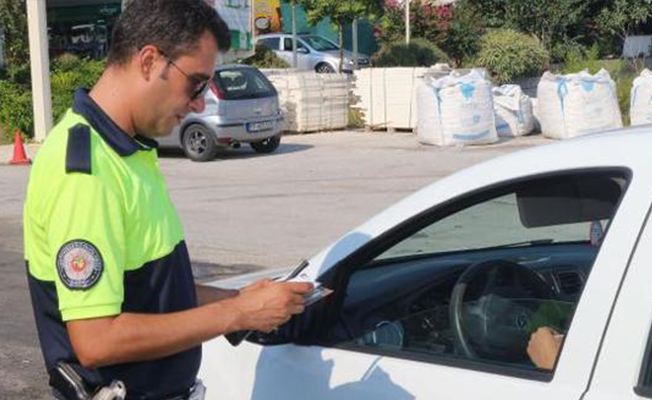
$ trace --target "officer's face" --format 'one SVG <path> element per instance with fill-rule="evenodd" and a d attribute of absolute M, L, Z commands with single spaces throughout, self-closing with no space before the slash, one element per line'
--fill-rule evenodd
<path fill-rule="evenodd" d="M 148 136 L 155 137 L 169 135 L 175 126 L 180 124 L 187 114 L 191 112 L 198 113 L 204 111 L 204 95 L 209 81 L 213 75 L 217 57 L 217 44 L 211 34 L 205 33 L 199 41 L 197 50 L 173 60 L 163 53 L 159 52 L 159 66 L 160 72 L 158 81 L 152 82 L 151 90 L 149 94 L 149 111 L 145 111 L 147 115 L 144 122 L 146 128 L 141 130 Z"/>

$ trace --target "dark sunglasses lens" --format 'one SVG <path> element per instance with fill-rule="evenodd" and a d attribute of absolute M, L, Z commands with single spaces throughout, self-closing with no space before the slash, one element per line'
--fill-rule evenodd
<path fill-rule="evenodd" d="M 201 96 L 205 95 L 209 86 L 209 81 L 207 80 L 198 85 L 194 91 L 191 97 L 192 99 L 196 99 L 200 97 Z"/>

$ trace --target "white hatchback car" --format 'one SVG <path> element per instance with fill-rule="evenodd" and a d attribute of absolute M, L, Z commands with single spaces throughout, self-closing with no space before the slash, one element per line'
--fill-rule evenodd
<path fill-rule="evenodd" d="M 241 143 L 247 143 L 258 153 L 269 153 L 275 151 L 280 144 L 283 118 L 279 105 L 278 93 L 272 83 L 257 68 L 245 65 L 224 65 L 217 68 L 205 96 L 205 110 L 201 113 L 190 113 L 174 130 L 171 135 L 156 139 L 162 148 L 182 148 L 188 157 L 194 161 L 208 161 L 213 159 L 218 148 L 223 147 L 239 148 Z"/>
<path fill-rule="evenodd" d="M 236 348 L 223 337 L 206 343 L 200 375 L 209 388 L 209 398 L 248 399 L 466 399 L 537 400 L 566 399 L 640 399 L 652 396 L 652 225 L 649 221 L 652 203 L 652 126 L 569 140 L 512 154 L 480 164 L 432 184 L 371 219 L 304 263 L 302 274 L 333 289 L 333 293 L 271 334 L 254 333 Z M 545 325 L 565 335 L 557 362 L 552 370 L 538 369 L 530 360 L 525 349 L 532 332 Z M 237 286 L 253 278 L 246 276 L 230 281 L 215 282 L 215 286 Z"/>

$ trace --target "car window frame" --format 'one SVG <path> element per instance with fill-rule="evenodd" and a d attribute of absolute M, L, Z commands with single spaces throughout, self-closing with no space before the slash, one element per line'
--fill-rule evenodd
<path fill-rule="evenodd" d="M 533 180 L 576 175 L 597 174 L 608 174 L 621 177 L 625 180 L 623 192 L 616 205 L 611 220 L 618 215 L 620 207 L 632 180 L 632 171 L 626 167 L 596 167 L 571 169 L 530 175 L 503 181 L 469 191 L 423 211 L 383 233 L 335 264 L 317 279 L 327 287 L 348 287 L 351 276 L 357 271 L 367 266 L 370 261 L 391 247 L 427 226 L 471 206 L 515 190 L 517 186 Z M 427 354 L 409 353 L 397 354 L 396 352 L 377 348 L 372 349 L 346 344 L 330 344 L 315 332 L 330 330 L 338 316 L 344 301 L 343 296 L 332 296 L 318 305 L 316 319 L 326 319 L 321 323 L 311 323 L 312 332 L 307 332 L 307 340 L 300 340 L 298 344 L 314 344 L 329 348 L 338 348 L 351 351 L 446 366 L 546 382 L 551 382 L 557 369 L 557 363 L 551 371 L 541 370 L 528 370 L 508 365 L 492 364 L 482 361 Z M 598 247 L 594 261 L 600 256 L 603 242 Z M 604 233 L 604 237 L 608 236 L 610 223 Z M 564 342 L 559 352 L 563 352 Z"/>
<path fill-rule="evenodd" d="M 281 37 L 265 37 L 259 39 L 260 45 L 264 46 L 271 50 L 278 50 L 280 49 Z M 266 41 L 274 41 L 278 42 L 275 44 L 277 44 L 275 48 L 271 47 L 264 42 Z"/>
<path fill-rule="evenodd" d="M 283 45 L 281 51 L 292 52 L 292 37 L 284 37 L 282 43 Z M 308 54 L 311 52 L 309 48 L 307 46 L 301 39 L 302 38 L 297 38 L 297 50 L 298 50 L 302 48 L 306 50 L 305 53 L 300 52 L 298 51 L 299 54 Z M 286 46 L 288 40 L 290 43 L 290 48 L 286 50 Z"/>
<path fill-rule="evenodd" d="M 276 88 L 270 80 L 259 69 L 251 67 L 225 67 L 227 68 L 217 69 L 211 81 L 215 84 L 224 92 L 224 100 L 231 101 L 249 100 L 273 98 L 278 96 L 278 92 Z M 268 86 L 268 91 L 254 96 L 241 97 L 233 96 L 232 92 L 228 91 L 224 84 L 221 74 L 225 72 L 240 72 L 248 81 L 249 77 L 246 75 L 250 73 L 254 75 L 251 79 L 258 79 Z"/>
<path fill-rule="evenodd" d="M 644 353 L 640 371 L 636 386 L 633 389 L 636 394 L 642 397 L 652 398 L 652 327 L 650 327 Z M 646 382 L 646 376 L 650 376 L 649 382 Z"/>

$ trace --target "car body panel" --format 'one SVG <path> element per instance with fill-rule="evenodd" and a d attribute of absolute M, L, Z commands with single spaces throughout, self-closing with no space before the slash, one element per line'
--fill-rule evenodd
<path fill-rule="evenodd" d="M 631 180 L 600 248 L 579 301 L 554 374 L 542 376 L 513 376 L 499 369 L 468 363 L 425 362 L 344 349 L 288 344 L 268 347 L 246 342 L 235 348 L 221 337 L 205 344 L 200 377 L 221 396 L 234 399 L 286 398 L 345 399 L 383 398 L 394 399 L 432 398 L 436 396 L 472 399 L 488 396 L 503 399 L 580 399 L 585 392 L 591 399 L 638 398 L 633 391 L 641 366 L 652 313 L 652 292 L 649 285 L 652 275 L 649 261 L 652 257 L 652 227 L 644 225 L 652 203 L 652 157 L 648 156 L 652 143 L 652 128 L 648 126 L 581 138 L 518 152 L 477 165 L 443 179 L 413 194 L 345 235 L 323 251 L 310 258 L 304 273 L 312 279 L 318 279 L 370 242 L 405 222 L 438 205 L 453 203 L 463 195 L 517 180 L 569 171 L 581 171 L 609 168 L 621 168 L 631 171 Z"/>

